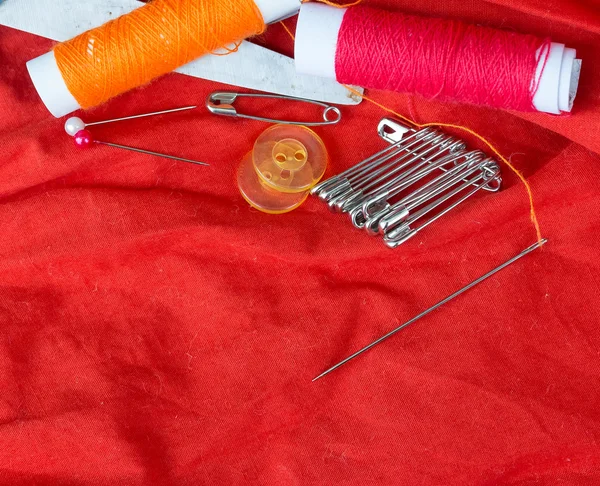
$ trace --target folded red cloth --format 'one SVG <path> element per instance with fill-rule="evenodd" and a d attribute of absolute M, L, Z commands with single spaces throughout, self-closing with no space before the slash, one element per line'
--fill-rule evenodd
<path fill-rule="evenodd" d="M 310 380 L 327 367 L 519 252 L 535 240 L 524 189 L 507 169 L 505 191 L 481 195 L 395 251 L 351 228 L 345 217 L 331 214 L 312 198 L 295 213 L 274 217 L 251 210 L 235 189 L 235 168 L 266 124 L 215 117 L 201 111 L 96 128 L 98 138 L 211 162 L 206 169 L 103 147 L 78 152 L 58 121 L 48 115 L 28 79 L 24 62 L 50 49 L 50 41 L 0 27 L 0 485 L 355 485 L 593 485 L 600 484 L 599 323 L 599 223 L 600 17 L 593 1 L 543 0 L 476 2 L 365 0 L 365 4 L 415 13 L 450 17 L 554 38 L 576 48 L 584 62 L 579 96 L 571 117 L 511 113 L 371 91 L 371 97 L 421 122 L 437 121 L 467 125 L 493 141 L 531 181 L 546 246 L 344 368 L 314 384 Z M 330 174 L 337 173 L 384 146 L 375 129 L 384 111 L 366 102 L 346 110 L 339 126 L 317 129 L 331 152 Z M 219 85 L 171 74 L 84 116 L 89 121 L 200 102 Z M 261 41 L 291 55 L 291 42 L 280 26 L 273 26 Z"/>

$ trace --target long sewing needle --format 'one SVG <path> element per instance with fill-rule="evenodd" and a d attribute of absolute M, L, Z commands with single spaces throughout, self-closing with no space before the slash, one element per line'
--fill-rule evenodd
<path fill-rule="evenodd" d="M 479 284 L 503 269 L 547 243 L 548 239 L 543 239 L 529 247 L 519 254 L 461 289 L 452 294 L 436 304 L 405 323 L 358 351 L 324 372 L 312 380 L 314 382 L 332 372 L 370 349 L 386 340 L 401 330 L 413 323 L 472 288 Z"/>

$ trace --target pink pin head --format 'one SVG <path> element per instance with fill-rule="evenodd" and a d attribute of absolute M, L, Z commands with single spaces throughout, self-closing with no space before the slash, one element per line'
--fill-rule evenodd
<path fill-rule="evenodd" d="M 80 148 L 87 148 L 91 146 L 94 142 L 93 137 L 90 131 L 86 130 L 81 130 L 76 133 L 74 137 L 75 145 Z"/>

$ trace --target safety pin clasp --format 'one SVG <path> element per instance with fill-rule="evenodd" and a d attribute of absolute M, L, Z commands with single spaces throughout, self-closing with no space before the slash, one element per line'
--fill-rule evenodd
<path fill-rule="evenodd" d="M 324 103 L 312 100 L 281 95 L 271 94 L 259 94 L 227 92 L 214 92 L 208 98 L 206 102 L 206 106 L 209 111 L 216 115 L 236 117 L 271 123 L 310 126 L 321 126 L 338 124 L 342 117 L 341 111 L 337 107 Z M 323 107 L 323 121 L 305 121 L 283 120 L 239 113 L 235 108 L 234 104 L 239 97 L 279 99 L 289 101 L 301 102 Z"/>
<path fill-rule="evenodd" d="M 238 96 L 236 93 L 226 92 L 217 92 L 211 94 L 207 100 L 206 105 L 210 112 L 217 115 L 237 117 L 238 115 L 237 111 L 233 105 Z"/>

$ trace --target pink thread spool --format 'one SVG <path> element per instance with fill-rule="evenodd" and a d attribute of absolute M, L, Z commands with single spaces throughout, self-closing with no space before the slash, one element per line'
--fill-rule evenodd
<path fill-rule="evenodd" d="M 297 73 L 315 75 L 335 79 L 340 83 L 394 91 L 418 93 L 428 98 L 436 98 L 522 111 L 535 111 L 557 114 L 571 111 L 578 86 L 581 61 L 576 58 L 576 51 L 546 39 L 467 24 L 462 22 L 413 16 L 360 6 L 338 9 L 315 3 L 306 3 L 301 8 L 296 35 L 295 52 Z"/>

